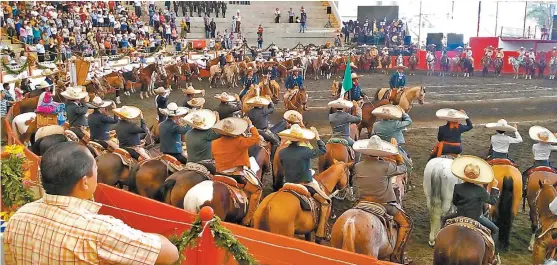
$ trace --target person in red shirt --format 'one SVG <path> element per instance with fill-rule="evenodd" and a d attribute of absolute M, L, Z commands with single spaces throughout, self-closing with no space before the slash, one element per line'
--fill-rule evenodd
<path fill-rule="evenodd" d="M 108 3 L 110 11 L 114 12 L 114 10 L 115 2 L 113 1 L 109 1 Z"/>

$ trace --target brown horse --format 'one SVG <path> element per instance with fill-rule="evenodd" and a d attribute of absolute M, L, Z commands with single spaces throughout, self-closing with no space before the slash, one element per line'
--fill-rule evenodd
<path fill-rule="evenodd" d="M 532 264 L 542 264 L 547 259 L 553 259 L 557 256 L 556 253 L 557 242 L 553 237 L 557 228 L 557 216 L 550 211 L 549 205 L 557 196 L 557 191 L 555 188 L 555 184 L 551 184 L 546 181 L 538 180 L 539 191 L 536 193 L 535 210 L 539 218 L 539 226 L 540 236 L 536 238 L 532 258 Z"/>
<path fill-rule="evenodd" d="M 536 198 L 541 188 L 539 184 L 541 180 L 542 181 L 550 185 L 557 185 L 557 174 L 552 172 L 542 171 L 535 171 L 528 176 L 528 180 L 526 188 L 526 194 L 525 199 L 527 198 L 529 209 L 529 214 L 531 222 L 531 229 L 532 233 L 531 240 L 529 246 L 529 250 L 532 252 L 536 238 L 536 233 L 538 229 L 539 225 L 538 214 L 536 210 Z M 523 204 L 523 210 L 525 207 Z"/>
<path fill-rule="evenodd" d="M 409 75 L 415 75 L 415 73 L 414 72 L 418 63 L 418 56 L 417 58 L 416 54 L 411 54 L 408 60 L 409 69 L 410 71 Z"/>
<path fill-rule="evenodd" d="M 252 85 L 246 93 L 242 99 L 242 112 L 247 113 L 250 109 L 247 103 L 247 100 L 251 98 L 256 96 L 257 94 L 255 87 L 255 86 Z M 260 89 L 259 94 L 262 97 L 267 97 L 272 100 L 274 96 L 273 92 L 269 86 L 259 86 Z"/>
<path fill-rule="evenodd" d="M 499 228 L 499 245 L 502 250 L 507 250 L 509 246 L 509 238 L 512 224 L 520 206 L 522 198 L 522 174 L 515 166 L 500 164 L 498 165 L 492 165 L 494 176 L 498 181 L 498 187 L 501 192 L 498 203 L 491 207 L 491 216 L 495 223 Z M 488 186 L 488 190 L 492 189 Z"/>
<path fill-rule="evenodd" d="M 391 65 L 391 60 L 392 60 L 390 55 L 383 55 L 381 58 L 381 65 L 383 73 L 386 75 L 389 73 L 389 69 Z"/>
<path fill-rule="evenodd" d="M 141 98 L 143 98 L 143 93 L 148 99 L 149 95 L 149 94 L 154 95 L 154 80 L 152 80 L 152 75 L 155 71 L 160 77 L 165 76 L 161 73 L 159 65 L 155 63 L 154 63 L 140 69 L 139 74 L 140 82 L 142 83 L 141 94 Z"/>
<path fill-rule="evenodd" d="M 305 90 L 297 89 L 295 86 L 296 91 L 292 93 L 294 93 L 286 103 L 285 101 L 285 106 L 286 110 L 295 110 L 299 112 L 299 113 L 303 113 L 303 107 L 306 102 L 307 96 L 307 94 Z"/>
<path fill-rule="evenodd" d="M 177 63 L 173 63 L 173 64 L 166 65 L 165 68 L 166 76 L 164 80 L 164 87 L 169 89 L 172 90 L 172 83 L 178 84 L 179 79 L 182 75 L 182 68 Z"/>
<path fill-rule="evenodd" d="M 263 81 L 263 79 L 259 84 L 259 86 L 261 89 L 266 91 L 269 90 L 271 91 L 271 98 L 274 104 L 278 103 L 280 92 L 280 88 L 279 84 L 275 81 L 273 80 L 267 79 L 267 81 Z"/>
<path fill-rule="evenodd" d="M 227 84 L 228 84 L 229 88 L 234 88 L 238 87 L 238 81 L 239 69 L 236 63 L 232 63 L 225 65 L 223 70 L 225 79 Z"/>
<path fill-rule="evenodd" d="M 467 227 L 456 225 L 450 225 L 441 229 L 437 236 L 437 238 L 434 249 L 433 265 L 490 265 L 489 260 L 493 258 L 485 244 L 485 240 L 480 233 Z"/>
<path fill-rule="evenodd" d="M 296 234 L 301 234 L 306 236 L 306 240 L 310 240 L 317 225 L 314 219 L 312 212 L 303 210 L 300 205 L 300 200 L 290 192 L 279 191 L 270 194 L 261 202 L 254 215 L 254 228 L 286 236 L 292 237 Z M 329 195 L 337 189 L 345 189 L 348 185 L 349 174 L 350 170 L 353 166 L 353 163 L 337 162 L 325 171 L 314 177 L 324 187 L 324 191 Z"/>
<path fill-rule="evenodd" d="M 166 203 L 182 209 L 184 208 L 184 198 L 187 192 L 196 185 L 206 180 L 209 180 L 209 178 L 203 174 L 192 170 L 181 170 L 174 173 L 168 177 L 160 187 L 155 199 Z"/>

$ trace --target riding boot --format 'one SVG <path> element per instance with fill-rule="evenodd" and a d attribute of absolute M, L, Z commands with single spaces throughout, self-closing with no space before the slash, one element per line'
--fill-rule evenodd
<path fill-rule="evenodd" d="M 413 223 L 411 217 L 407 216 L 405 212 L 399 209 L 397 213 L 393 215 L 393 220 L 398 224 L 397 241 L 391 255 L 391 261 L 398 262 L 404 264 L 404 258 L 405 260 L 404 254 L 405 246 L 413 228 Z"/>
<path fill-rule="evenodd" d="M 260 186 L 255 185 L 248 181 L 247 180 L 244 189 L 249 195 L 249 202 L 247 211 L 242 221 L 242 224 L 246 226 L 250 226 L 252 222 L 253 216 L 259 204 L 261 196 L 262 196 L 262 190 Z"/>
<path fill-rule="evenodd" d="M 317 226 L 316 235 L 317 238 L 329 240 L 330 239 L 330 235 L 327 231 L 328 221 L 331 211 L 331 206 L 329 202 L 323 201 L 325 202 L 320 202 L 321 207 L 320 208 L 320 214 Z"/>

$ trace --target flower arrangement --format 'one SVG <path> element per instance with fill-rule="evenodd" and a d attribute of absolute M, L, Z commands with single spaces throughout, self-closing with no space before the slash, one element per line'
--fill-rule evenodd
<path fill-rule="evenodd" d="M 1 173 L 0 173 L 2 189 L 2 206 L 3 208 L 0 217 L 7 222 L 11 216 L 23 205 L 36 200 L 30 188 L 37 185 L 30 177 L 29 166 L 30 168 L 30 161 L 24 156 L 24 146 L 20 145 L 11 145 L 5 147 L 5 148 L 1 155 L 1 159 L 0 163 L 1 167 Z"/>

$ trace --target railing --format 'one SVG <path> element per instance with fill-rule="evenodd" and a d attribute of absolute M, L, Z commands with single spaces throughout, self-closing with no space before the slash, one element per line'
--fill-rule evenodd
<path fill-rule="evenodd" d="M 533 27 L 529 26 L 526 28 L 514 28 L 501 26 L 499 34 L 499 37 L 519 38 L 522 39 L 537 39 L 538 32 L 540 29 L 536 26 Z"/>

